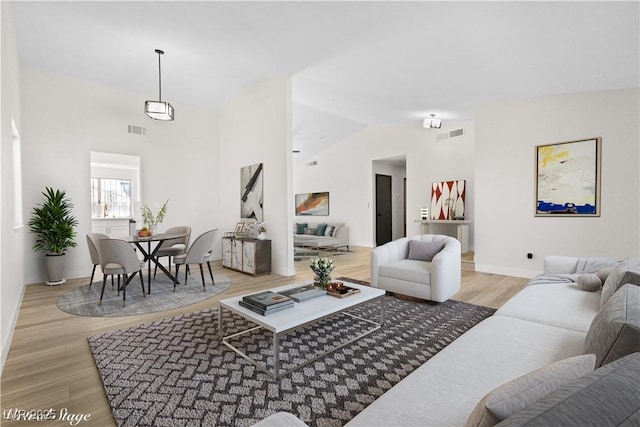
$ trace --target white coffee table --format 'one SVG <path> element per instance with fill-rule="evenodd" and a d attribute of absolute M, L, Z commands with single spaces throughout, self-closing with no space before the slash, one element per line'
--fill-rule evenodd
<path fill-rule="evenodd" d="M 239 302 L 243 296 L 232 297 L 220 301 L 219 312 L 219 333 L 222 343 L 266 373 L 276 379 L 312 362 L 373 332 L 381 327 L 384 322 L 384 290 L 356 284 L 344 282 L 348 286 L 360 289 L 360 293 L 341 298 L 325 295 L 299 303 L 294 303 L 293 307 L 265 316 L 240 306 Z M 280 365 L 280 348 L 279 341 L 283 335 L 340 313 L 371 324 L 372 328 L 367 330 L 327 351 L 312 358 L 286 371 L 281 372 Z M 252 332 L 263 327 L 273 334 L 273 371 L 271 371 L 231 344 L 228 340 L 234 337 Z M 258 325 L 258 326 L 224 337 L 223 310 L 228 310 Z M 370 319 L 365 319 L 344 311 L 346 310 L 378 299 L 380 306 L 380 321 L 376 322 Z M 302 282 L 271 289 L 270 290 L 276 292 L 305 285 L 310 282 Z"/>

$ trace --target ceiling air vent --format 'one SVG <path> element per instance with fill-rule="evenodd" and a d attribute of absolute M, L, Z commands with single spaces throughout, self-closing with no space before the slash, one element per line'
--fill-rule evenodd
<path fill-rule="evenodd" d="M 306 166 L 308 167 L 317 165 L 317 161 L 313 161 L 305 163 L 305 167 Z"/>
<path fill-rule="evenodd" d="M 132 125 L 128 125 L 128 133 L 133 134 L 141 135 L 146 136 L 146 128 L 139 126 Z"/>
<path fill-rule="evenodd" d="M 462 128 L 439 134 L 436 135 L 436 140 L 441 140 L 460 136 L 464 135 L 464 131 L 463 128 Z"/>

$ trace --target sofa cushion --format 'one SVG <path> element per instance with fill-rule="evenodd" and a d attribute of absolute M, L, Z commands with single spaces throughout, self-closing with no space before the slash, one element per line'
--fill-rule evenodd
<path fill-rule="evenodd" d="M 422 261 L 410 260 L 405 259 L 380 266 L 379 272 L 379 276 L 384 277 L 389 277 L 401 280 L 425 284 L 426 285 L 430 284 L 430 272 L 431 264 Z"/>
<path fill-rule="evenodd" d="M 347 424 L 348 427 L 361 426 L 462 426 L 480 399 L 499 385 L 539 368 L 560 360 L 582 354 L 585 334 L 532 322 L 497 316 L 491 316 L 472 328 L 435 355 L 372 403 Z M 577 290 L 580 294 L 593 295 L 588 293 Z"/>
<path fill-rule="evenodd" d="M 306 229 L 308 224 L 306 223 L 296 223 L 295 226 L 295 234 L 305 234 L 305 229 Z"/>
<path fill-rule="evenodd" d="M 608 276 L 603 286 L 601 298 L 601 306 L 604 306 L 608 300 L 620 287 L 627 283 L 630 283 L 636 285 L 640 285 L 640 261 L 636 258 L 628 258 L 621 261 L 616 265 Z"/>
<path fill-rule="evenodd" d="M 487 394 L 477 405 L 467 420 L 465 426 L 472 427 L 490 427 L 505 419 L 552 392 L 585 375 L 593 371 L 596 359 L 595 355 L 589 354 L 565 359 L 535 370 L 502 385 Z"/>
<path fill-rule="evenodd" d="M 424 261 L 431 262 L 434 256 L 441 251 L 444 247 L 444 242 L 440 241 L 425 242 L 416 240 L 409 240 L 409 250 L 408 259 L 413 260 Z"/>
<path fill-rule="evenodd" d="M 640 425 L 640 393 L 638 393 L 638 384 L 640 384 L 640 353 L 635 353 L 619 359 L 586 375 L 555 391 L 497 425 L 501 427 L 512 427 L 521 426 L 536 427 L 559 426 L 635 426 Z"/>
<path fill-rule="evenodd" d="M 508 301 L 496 312 L 495 316 L 507 316 L 582 332 L 584 335 L 589 329 L 592 321 L 600 308 L 600 294 L 596 292 L 585 292 L 581 290 L 573 283 L 543 283 L 533 286 L 527 286 Z"/>
<path fill-rule="evenodd" d="M 596 366 L 601 366 L 631 353 L 640 351 L 640 287 L 630 284 L 626 284 L 611 297 L 594 318 L 585 340 L 585 353 L 593 353 L 597 356 Z"/>
<path fill-rule="evenodd" d="M 324 236 L 325 231 L 327 227 L 327 224 L 322 223 L 317 226 L 315 234 L 319 236 Z"/>
<path fill-rule="evenodd" d="M 579 288 L 585 291 L 594 292 L 598 291 L 602 287 L 602 282 L 599 276 L 595 274 L 582 274 L 577 277 L 576 283 Z"/>

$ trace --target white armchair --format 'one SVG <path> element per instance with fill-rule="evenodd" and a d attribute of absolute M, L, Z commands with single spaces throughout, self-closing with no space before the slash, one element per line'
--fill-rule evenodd
<path fill-rule="evenodd" d="M 460 289 L 461 277 L 461 245 L 458 240 L 450 236 L 426 234 L 395 240 L 371 250 L 371 286 L 396 293 L 438 302 L 444 302 L 457 293 Z M 416 244 L 411 244 L 411 241 L 424 242 L 433 242 L 432 245 L 442 244 L 443 248 L 432 257 L 431 261 L 422 260 L 419 252 L 425 252 L 424 245 Z M 412 256 L 410 256 L 410 245 L 412 249 Z M 422 250 L 418 250 L 419 246 L 423 246 Z"/>

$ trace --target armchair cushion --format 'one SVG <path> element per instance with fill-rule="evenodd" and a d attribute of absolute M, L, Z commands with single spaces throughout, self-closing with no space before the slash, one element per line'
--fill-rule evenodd
<path fill-rule="evenodd" d="M 380 266 L 379 275 L 386 277 L 391 277 L 400 280 L 419 283 L 430 284 L 430 277 L 431 263 L 415 260 L 409 260 L 408 259 L 394 262 Z"/>
<path fill-rule="evenodd" d="M 434 256 L 441 251 L 444 247 L 444 243 L 441 241 L 424 242 L 415 240 L 411 240 L 409 243 L 409 250 L 408 259 L 411 260 L 426 261 L 431 262 Z"/>

